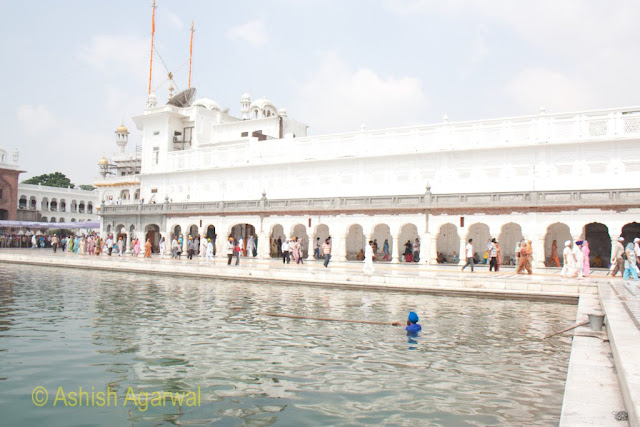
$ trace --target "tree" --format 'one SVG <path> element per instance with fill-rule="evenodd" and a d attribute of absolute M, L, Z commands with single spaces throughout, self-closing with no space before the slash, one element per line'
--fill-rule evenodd
<path fill-rule="evenodd" d="M 57 172 L 52 173 L 40 175 L 23 181 L 24 184 L 30 184 L 48 186 L 54 187 L 69 188 L 74 188 L 75 186 L 63 173 Z"/>
<path fill-rule="evenodd" d="M 84 185 L 79 185 L 79 188 L 82 190 L 88 191 L 92 191 L 96 189 L 96 187 L 92 185 L 82 184 Z"/>

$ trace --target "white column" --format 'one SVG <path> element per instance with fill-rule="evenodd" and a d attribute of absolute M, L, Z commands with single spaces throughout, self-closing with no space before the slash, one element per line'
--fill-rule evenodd
<path fill-rule="evenodd" d="M 268 233 L 263 231 L 258 233 L 258 253 L 257 258 L 262 259 L 270 259 L 270 245 Z"/>
<path fill-rule="evenodd" d="M 533 250 L 533 254 L 532 267 L 539 268 L 546 268 L 545 260 L 546 262 L 545 253 L 545 249 L 544 245 L 545 243 L 545 234 L 537 234 L 534 239 L 532 239 Z"/>
<path fill-rule="evenodd" d="M 404 248 L 400 241 L 400 232 L 396 232 L 393 236 L 393 243 L 395 247 L 392 253 L 391 262 L 392 263 L 399 263 L 401 262 L 401 258 L 404 251 L 402 248 Z"/>
<path fill-rule="evenodd" d="M 429 246 L 430 250 L 428 255 L 429 257 L 428 261 L 430 265 L 436 265 L 437 263 L 437 236 L 431 233 L 428 233 L 427 235 L 429 239 Z"/>
<path fill-rule="evenodd" d="M 419 235 L 420 245 L 420 253 L 419 251 L 420 262 L 428 263 L 431 261 L 429 260 L 431 245 L 431 235 L 428 233 L 424 233 Z"/>
<path fill-rule="evenodd" d="M 459 260 L 458 265 L 464 265 L 466 261 L 466 242 L 465 237 L 460 237 L 460 245 L 458 255 Z"/>
<path fill-rule="evenodd" d="M 346 261 L 346 234 L 332 234 L 331 242 L 332 246 L 332 259 L 336 261 Z"/>

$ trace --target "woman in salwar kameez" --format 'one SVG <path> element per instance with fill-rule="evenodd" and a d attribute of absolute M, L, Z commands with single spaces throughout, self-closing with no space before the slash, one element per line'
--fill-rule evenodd
<path fill-rule="evenodd" d="M 551 254 L 548 267 L 549 266 L 553 266 L 555 264 L 556 267 L 560 267 L 560 263 L 558 255 L 557 241 L 553 240 L 551 247 Z"/>
<path fill-rule="evenodd" d="M 133 247 L 133 256 L 137 257 L 139 254 L 141 250 L 140 242 L 139 239 L 135 239 Z"/>
<path fill-rule="evenodd" d="M 145 252 L 144 257 L 147 258 L 151 258 L 151 251 L 152 245 L 150 239 L 147 239 L 146 243 L 145 244 Z"/>
<path fill-rule="evenodd" d="M 290 249 L 293 256 L 295 262 L 298 263 L 299 255 L 299 254 L 298 248 L 299 244 L 296 236 L 292 241 L 291 243 L 291 247 Z"/>
<path fill-rule="evenodd" d="M 582 245 L 582 251 L 584 260 L 583 273 L 585 277 L 588 277 L 590 273 L 590 257 L 589 259 L 590 250 L 588 242 L 585 239 Z"/>

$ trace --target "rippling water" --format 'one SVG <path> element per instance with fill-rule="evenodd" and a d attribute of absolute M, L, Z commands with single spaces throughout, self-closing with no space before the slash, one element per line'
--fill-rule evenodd
<path fill-rule="evenodd" d="M 554 425 L 559 419 L 570 348 L 570 338 L 540 339 L 573 323 L 576 311 L 574 306 L 549 303 L 415 295 L 391 292 L 361 291 L 180 278 L 48 268 L 0 265 L 0 424 L 64 426 L 97 425 L 363 425 L 367 424 L 472 426 L 497 425 Z M 101 407 L 67 407 L 51 405 L 56 389 L 105 391 L 108 386 L 123 398 L 128 386 L 138 391 L 191 391 L 200 386 L 202 403 L 196 407 L 154 407 L 142 412 L 133 406 Z M 420 313 L 423 331 L 417 339 L 409 339 L 401 327 L 268 317 L 264 312 L 385 322 L 404 320 L 410 308 Z M 42 386 L 50 392 L 50 401 L 43 407 L 35 407 L 30 395 L 35 386 Z"/>

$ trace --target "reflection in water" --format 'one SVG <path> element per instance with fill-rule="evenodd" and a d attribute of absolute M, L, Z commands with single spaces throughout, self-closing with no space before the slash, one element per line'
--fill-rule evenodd
<path fill-rule="evenodd" d="M 0 286 L 0 379 L 0 407 L 8 425 L 121 425 L 125 424 L 156 425 L 221 423 L 227 425 L 311 424 L 550 425 L 558 422 L 570 348 L 570 338 L 544 340 L 540 338 L 573 322 L 576 308 L 559 304 L 330 289 L 300 286 L 280 286 L 238 282 L 1 265 L 0 273 L 5 280 Z M 54 391 L 57 387 L 113 389 L 122 397 L 129 386 L 139 391 L 192 391 L 200 386 L 203 404 L 196 408 L 167 406 L 142 412 L 130 407 L 92 408 L 35 408 L 31 401 L 31 391 L 37 384 Z M 403 327 L 329 322 L 262 316 L 263 312 L 384 322 L 405 321 L 409 309 L 419 312 L 423 329 L 418 336 L 408 336 Z"/>

